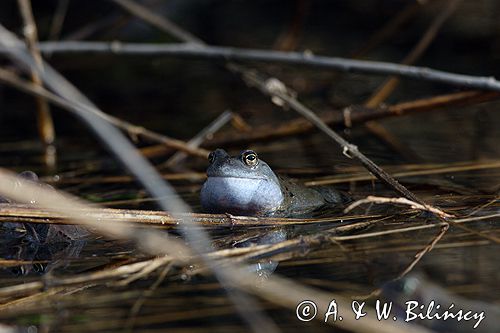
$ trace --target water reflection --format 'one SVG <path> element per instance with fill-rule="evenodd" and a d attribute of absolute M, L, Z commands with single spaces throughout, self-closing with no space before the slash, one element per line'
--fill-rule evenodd
<path fill-rule="evenodd" d="M 228 244 L 232 248 L 248 248 L 263 245 L 273 245 L 287 240 L 288 234 L 287 229 L 279 227 L 281 228 L 270 228 L 247 230 L 243 232 L 234 230 L 230 233 L 225 233 L 219 237 L 215 237 L 214 242 L 214 246 L 217 248 L 227 248 Z M 251 263 L 247 265 L 248 272 L 256 275 L 259 281 L 264 280 L 272 274 L 276 269 L 279 263 L 278 261 L 268 259 L 265 257 L 252 256 Z"/>
<path fill-rule="evenodd" d="M 7 261 L 11 261 L 13 265 L 5 269 L 16 275 L 38 274 L 42 274 L 67 265 L 69 259 L 78 257 L 85 245 L 88 233 L 78 226 L 55 225 L 24 223 L 15 223 L 9 222 L 0 224 L 0 256 Z"/>
<path fill-rule="evenodd" d="M 498 319 L 500 315 L 500 306 L 482 301 L 469 299 L 453 293 L 433 282 L 421 273 L 412 273 L 399 280 L 386 283 L 382 288 L 382 295 L 393 304 L 393 311 L 401 322 L 409 319 L 409 323 L 425 326 L 437 332 L 474 332 L 488 333 L 498 332 Z"/>

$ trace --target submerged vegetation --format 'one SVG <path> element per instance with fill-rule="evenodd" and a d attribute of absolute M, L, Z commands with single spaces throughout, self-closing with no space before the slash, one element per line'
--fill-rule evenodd
<path fill-rule="evenodd" d="M 330 331 L 336 329 L 349 332 L 497 332 L 500 300 L 498 252 L 500 211 L 500 133 L 498 63 L 500 39 L 498 28 L 500 5 L 492 0 L 380 1 L 324 1 L 316 0 L 236 2 L 211 0 L 173 1 L 114 0 L 105 2 L 17 0 L 0 3 L 0 103 L 2 110 L 0 152 L 0 332 L 157 332 L 229 332 Z M 206 178 L 209 154 L 219 147 L 244 157 L 247 167 L 256 167 L 261 157 L 273 171 L 289 178 L 276 180 L 272 200 L 284 197 L 296 207 L 295 194 L 305 194 L 301 205 L 327 188 L 340 199 L 296 216 L 287 208 L 277 215 L 236 208 L 219 189 L 224 180 L 213 181 L 209 194 L 231 209 L 210 206 L 213 215 L 200 207 L 200 190 Z M 267 207 L 262 190 L 251 178 L 238 187 L 247 199 Z M 390 305 L 390 315 L 380 321 L 380 304 Z M 245 192 L 250 186 L 259 200 Z"/>

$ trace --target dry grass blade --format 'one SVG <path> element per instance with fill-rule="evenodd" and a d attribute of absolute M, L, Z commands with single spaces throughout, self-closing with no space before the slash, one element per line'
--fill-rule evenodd
<path fill-rule="evenodd" d="M 353 203 L 347 207 L 344 211 L 346 213 L 359 206 L 366 203 L 387 204 L 401 204 L 410 206 L 413 209 L 430 212 L 430 213 L 434 214 L 447 223 L 455 226 L 470 233 L 478 235 L 479 237 L 487 239 L 496 243 L 500 245 L 500 239 L 499 239 L 493 235 L 483 234 L 467 227 L 456 223 L 454 219 L 455 215 L 447 213 L 437 208 L 427 204 L 422 204 L 414 202 L 405 198 L 391 198 L 372 196 L 368 196 L 367 198 L 359 200 Z M 446 231 L 442 232 L 445 233 Z"/>
<path fill-rule="evenodd" d="M 366 203 L 387 204 L 389 203 L 394 204 L 401 204 L 410 206 L 412 209 L 416 209 L 430 212 L 444 219 L 454 217 L 454 215 L 445 212 L 437 208 L 427 204 L 423 204 L 412 201 L 405 198 L 390 198 L 373 196 L 369 196 L 364 199 L 359 200 L 349 205 L 343 212 L 346 213 L 359 206 Z"/>

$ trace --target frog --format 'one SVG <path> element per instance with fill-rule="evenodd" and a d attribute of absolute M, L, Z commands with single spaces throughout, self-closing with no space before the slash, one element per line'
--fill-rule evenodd
<path fill-rule="evenodd" d="M 219 148 L 209 154 L 208 159 L 207 178 L 201 188 L 200 199 L 203 210 L 208 213 L 223 213 L 235 215 L 272 217 L 303 217 L 323 207 L 340 207 L 349 201 L 348 195 L 329 186 L 313 187 L 307 187 L 286 177 L 274 172 L 264 160 L 260 159 L 254 150 L 242 150 L 238 156 L 231 156 L 224 150 Z"/>

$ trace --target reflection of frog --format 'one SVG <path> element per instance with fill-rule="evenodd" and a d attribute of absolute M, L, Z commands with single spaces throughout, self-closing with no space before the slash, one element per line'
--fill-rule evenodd
<path fill-rule="evenodd" d="M 10 268 L 11 272 L 24 275 L 32 272 L 43 273 L 66 264 L 66 259 L 78 257 L 86 242 L 85 238 L 89 235 L 88 231 L 82 227 L 74 225 L 65 225 L 51 224 L 7 222 L 0 224 L 0 257 L 16 261 L 20 261 L 24 264 Z M 33 171 L 24 171 L 17 176 L 28 181 L 33 182 L 49 190 L 53 188 L 49 185 L 38 182 L 38 177 Z M 0 203 L 7 204 L 12 203 L 9 199 L 0 197 Z M 27 198 L 31 204 L 36 204 L 36 200 Z"/>
<path fill-rule="evenodd" d="M 274 173 L 266 162 L 259 159 L 256 153 L 250 150 L 244 151 L 237 157 L 231 157 L 223 149 L 217 149 L 208 156 L 210 164 L 207 170 L 208 177 L 201 190 L 201 203 L 205 211 L 213 213 L 228 213 L 246 215 L 269 216 L 298 216 L 312 211 L 323 206 L 332 206 L 341 205 L 346 199 L 344 195 L 330 187 L 309 188 L 291 181 Z"/>
<path fill-rule="evenodd" d="M 23 237 L 29 241 L 33 241 L 39 243 L 46 243 L 77 240 L 84 238 L 89 235 L 88 231 L 82 227 L 74 225 L 60 225 L 50 224 L 28 223 L 22 223 L 8 222 L 6 223 L 0 223 L 0 229 L 2 229 L 2 237 L 19 238 Z M 49 185 L 38 182 L 38 177 L 33 171 L 23 171 L 17 176 L 23 179 L 37 184 L 48 189 L 54 189 Z M 12 203 L 9 199 L 0 196 L 0 203 Z M 36 200 L 31 198 L 29 203 L 36 204 Z"/>

